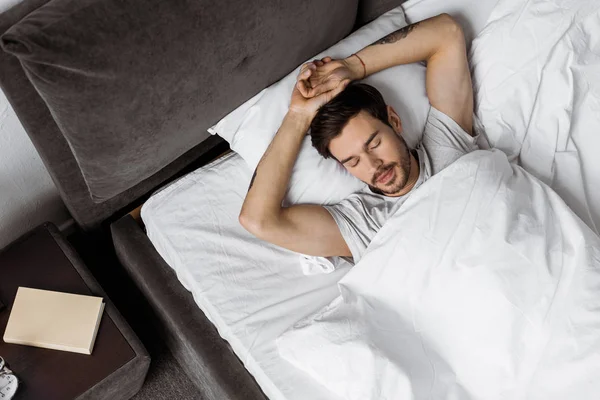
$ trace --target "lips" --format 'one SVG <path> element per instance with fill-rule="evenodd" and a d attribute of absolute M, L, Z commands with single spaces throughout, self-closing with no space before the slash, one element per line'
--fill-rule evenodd
<path fill-rule="evenodd" d="M 389 169 L 377 178 L 376 182 L 378 183 L 385 184 L 389 182 L 393 176 L 394 174 L 393 168 L 391 166 Z"/>

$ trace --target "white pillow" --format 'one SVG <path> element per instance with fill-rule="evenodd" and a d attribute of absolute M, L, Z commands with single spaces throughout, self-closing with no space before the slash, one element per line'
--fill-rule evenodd
<path fill-rule="evenodd" d="M 291 95 L 299 70 L 300 66 L 284 78 L 258 94 L 225 117 L 209 130 L 212 134 L 218 134 L 230 143 L 231 148 L 243 158 L 253 171 L 254 170 L 278 129 L 288 109 Z M 364 187 L 364 183 L 353 177 L 334 159 L 323 159 L 312 146 L 309 135 L 303 142 L 299 156 L 293 169 L 285 203 L 290 204 L 306 203 L 319 204 L 333 204 Z M 421 63 L 392 67 L 369 77 L 363 81 L 375 87 L 383 94 L 385 101 L 394 108 L 401 118 L 405 133 L 405 138 L 410 145 L 414 146 L 420 139 L 429 109 L 429 104 L 425 90 L 425 68 Z M 335 45 L 307 61 L 328 56 L 338 59 L 349 56 L 388 34 L 407 25 L 402 7 L 397 7 L 353 33 Z"/>

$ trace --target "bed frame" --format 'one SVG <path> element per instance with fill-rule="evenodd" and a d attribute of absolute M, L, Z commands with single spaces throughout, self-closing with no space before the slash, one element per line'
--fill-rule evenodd
<path fill-rule="evenodd" d="M 78 225 L 87 232 L 110 231 L 117 256 L 158 316 L 161 334 L 175 357 L 198 388 L 200 398 L 208 400 L 248 399 L 266 399 L 265 395 L 226 342 L 219 336 L 216 329 L 194 302 L 191 294 L 181 285 L 174 272 L 159 255 L 146 235 L 139 217 L 140 206 L 153 191 L 185 173 L 211 161 L 228 149 L 227 145 L 223 140 L 204 131 L 209 126 L 199 128 L 201 142 L 168 165 L 161 165 L 158 172 L 113 197 L 101 202 L 93 201 L 74 155 L 46 105 L 28 79 L 17 58 L 7 53 L 0 52 L 0 85 L 41 157 L 70 213 Z M 289 71 L 304 60 L 328 47 L 358 27 L 402 3 L 402 0 L 311 0 L 303 2 L 297 18 L 309 18 L 310 13 L 322 9 L 332 24 L 315 31 L 315 38 L 307 38 L 307 45 L 281 62 L 283 71 Z M 23 0 L 0 14 L 0 35 L 31 12 L 46 4 L 48 0 Z M 243 89 L 243 97 L 248 99 L 264 87 L 264 80 L 255 79 L 261 72 L 260 65 L 231 72 L 244 75 L 251 82 L 258 82 Z M 277 3 L 277 7 L 298 7 L 297 3 L 255 1 L 252 6 L 261 8 L 265 4 Z M 341 20 L 340 13 L 330 13 L 336 7 L 344 11 L 345 19 Z M 240 0 L 226 0 L 229 6 L 247 2 Z M 239 96 L 239 87 L 223 88 Z M 281 79 L 280 75 L 267 77 L 270 83 Z M 232 100 L 229 110 L 238 106 L 237 101 Z M 211 121 L 216 122 L 223 115 L 213 115 Z M 292 37 L 295 32 L 276 32 Z M 270 60 L 269 53 L 256 55 Z M 50 0 L 68 4 L 68 0 Z M 202 29 L 219 29 L 211 26 Z"/>

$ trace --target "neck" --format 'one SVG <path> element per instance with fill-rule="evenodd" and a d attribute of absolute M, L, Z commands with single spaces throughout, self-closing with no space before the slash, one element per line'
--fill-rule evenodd
<path fill-rule="evenodd" d="M 410 158 L 411 166 L 409 176 L 406 185 L 402 188 L 403 189 L 391 197 L 397 197 L 402 196 L 410 192 L 414 187 L 418 180 L 420 173 L 420 168 L 419 163 L 417 159 L 414 155 L 412 151 L 410 153 Z"/>

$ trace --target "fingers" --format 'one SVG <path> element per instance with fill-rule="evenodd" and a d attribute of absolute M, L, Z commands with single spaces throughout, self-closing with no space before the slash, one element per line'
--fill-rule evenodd
<path fill-rule="evenodd" d="M 331 57 L 327 56 L 319 60 L 318 58 L 310 62 L 305 63 L 301 68 L 298 76 L 296 85 L 303 97 L 308 98 L 316 96 L 334 88 L 338 84 L 334 82 L 328 82 L 323 85 L 318 85 L 313 88 L 311 84 L 311 79 L 318 68 L 323 66 L 327 63 L 332 61 Z"/>
<path fill-rule="evenodd" d="M 303 97 L 308 98 L 309 90 L 311 89 L 307 81 L 303 80 L 298 80 L 296 84 L 296 86 L 298 90 Z"/>
<path fill-rule="evenodd" d="M 303 97 L 307 97 L 308 93 L 309 87 L 307 87 L 307 82 L 304 80 L 298 79 L 296 83 L 296 87 Z"/>
<path fill-rule="evenodd" d="M 296 86 L 300 92 L 304 97 L 308 97 L 308 93 L 311 88 L 309 81 L 310 76 L 311 77 L 312 73 L 317 67 L 313 62 L 309 62 L 302 65 L 297 80 Z"/>
<path fill-rule="evenodd" d="M 312 70 L 308 68 L 306 68 L 306 70 L 302 72 L 298 75 L 298 79 L 296 81 L 296 85 L 298 86 L 298 90 L 303 94 L 301 95 L 305 97 L 308 95 L 308 91 L 312 88 L 311 87 L 309 80 L 311 73 L 312 75 Z"/>
<path fill-rule="evenodd" d="M 345 79 L 335 88 L 334 89 L 327 92 L 323 95 L 325 98 L 325 103 L 329 102 L 330 101 L 344 90 L 348 85 L 351 81 L 350 79 Z"/>
<path fill-rule="evenodd" d="M 302 66 L 299 73 L 298 79 L 308 79 L 313 71 L 317 68 L 315 64 L 313 62 L 309 62 L 302 65 Z"/>
<path fill-rule="evenodd" d="M 312 88 L 309 88 L 308 95 L 311 97 L 313 97 L 332 90 L 339 86 L 341 82 L 338 80 L 333 79 L 329 79 L 324 82 L 324 83 L 317 85 Z"/>
<path fill-rule="evenodd" d="M 329 56 L 327 56 L 321 59 L 316 59 L 312 61 L 306 63 L 302 65 L 300 72 L 300 73 L 304 72 L 308 69 L 314 70 L 318 67 L 320 67 L 329 62 L 333 59 Z"/>

